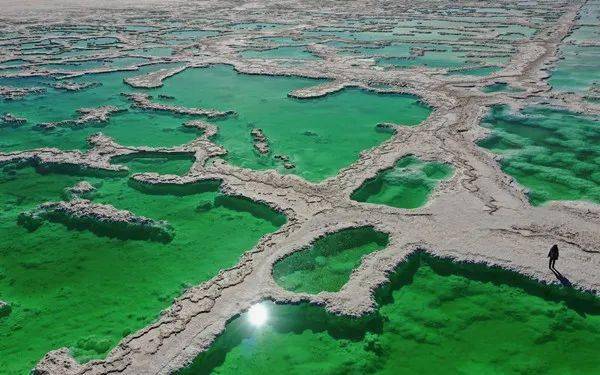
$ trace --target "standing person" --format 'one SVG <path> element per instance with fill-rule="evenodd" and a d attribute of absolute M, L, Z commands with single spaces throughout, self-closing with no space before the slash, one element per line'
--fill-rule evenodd
<path fill-rule="evenodd" d="M 559 256 L 559 251 L 558 247 L 555 243 L 551 248 L 548 254 L 549 260 L 549 269 L 553 271 L 555 270 L 555 263 Z"/>

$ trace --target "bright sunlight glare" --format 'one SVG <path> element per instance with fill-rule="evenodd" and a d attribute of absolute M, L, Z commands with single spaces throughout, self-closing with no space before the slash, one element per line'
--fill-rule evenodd
<path fill-rule="evenodd" d="M 268 317 L 268 311 L 266 307 L 262 304 L 256 304 L 251 306 L 247 313 L 248 321 L 254 326 L 258 327 L 263 325 L 267 321 Z"/>

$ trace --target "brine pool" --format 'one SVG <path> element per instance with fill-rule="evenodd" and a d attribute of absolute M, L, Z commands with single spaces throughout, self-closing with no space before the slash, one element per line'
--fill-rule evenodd
<path fill-rule="evenodd" d="M 401 265 L 391 276 L 391 282 L 379 288 L 376 293 L 377 308 L 375 312 L 362 318 L 351 318 L 328 313 L 321 307 L 303 303 L 295 305 L 277 304 L 267 301 L 232 320 L 208 350 L 199 355 L 190 366 L 182 370 L 178 374 L 244 374 L 277 373 L 300 374 L 312 373 L 327 374 L 413 374 L 417 373 L 504 374 L 538 373 L 553 374 L 594 374 L 600 372 L 600 358 L 596 355 L 600 339 L 600 302 L 593 297 L 565 289 L 542 286 L 511 272 L 475 264 L 456 263 L 417 252 Z M 262 317 L 259 321 L 251 316 L 260 310 Z"/>
<path fill-rule="evenodd" d="M 0 373 L 25 375 L 46 352 L 67 346 L 79 362 L 104 357 L 122 338 L 154 321 L 186 288 L 210 279 L 221 269 L 235 265 L 242 253 L 285 223 L 285 217 L 262 204 L 220 194 L 218 181 L 203 182 L 185 189 L 145 189 L 130 182 L 131 173 L 186 174 L 193 162 L 189 155 L 166 156 L 152 153 L 117 158 L 112 161 L 130 167 L 130 173 L 109 174 L 91 172 L 83 175 L 12 164 L 0 166 L 0 299 L 10 303 L 10 312 L 0 314 Z M 599 299 L 567 289 L 542 286 L 506 271 L 450 262 L 419 253 L 404 263 L 393 273 L 391 282 L 377 291 L 378 311 L 360 319 L 331 315 L 319 306 L 261 303 L 269 317 L 260 328 L 249 323 L 245 313 L 233 320 L 211 348 L 182 373 L 255 373 L 267 371 L 295 373 L 413 373 L 417 372 L 498 373 L 599 373 L 600 367 L 596 349 L 600 343 Z M 175 64 L 145 66 L 134 72 L 117 72 L 73 78 L 74 83 L 100 83 L 76 93 L 53 89 L 51 78 L 0 79 L 0 85 L 26 87 L 41 86 L 47 90 L 15 101 L 0 100 L 0 112 L 27 118 L 27 123 L 18 127 L 0 124 L 0 152 L 46 147 L 87 150 L 86 138 L 99 130 L 125 146 L 174 146 L 189 142 L 201 134 L 182 125 L 198 117 L 134 109 L 121 93 L 144 92 L 162 104 L 236 111 L 237 115 L 209 121 L 220 129 L 212 140 L 228 149 L 225 159 L 235 165 L 260 170 L 273 168 L 317 183 L 357 160 L 359 153 L 389 139 L 390 133 L 377 131 L 377 124 L 387 122 L 416 127 L 432 111 L 413 96 L 383 94 L 350 88 L 318 99 L 292 99 L 287 93 L 324 81 L 295 77 L 244 75 L 225 65 L 188 69 L 166 80 L 161 88 L 138 91 L 123 83 L 123 79 Z M 596 119 L 547 108 L 528 108 L 518 115 L 503 107 L 494 107 L 484 123 L 493 133 L 479 144 L 503 156 L 502 168 L 530 190 L 531 203 L 540 204 L 557 199 L 576 199 L 600 202 L 600 177 L 598 166 L 600 137 Z M 309 293 L 340 290 L 364 256 L 387 247 L 388 236 L 368 226 L 334 233 L 279 261 L 272 272 L 277 283 L 287 290 Z M 18 224 L 18 215 L 46 202 L 67 199 L 65 189 L 85 180 L 97 188 L 88 199 L 171 224 L 175 234 L 171 242 L 161 243 L 94 234 L 93 230 L 75 230 L 49 221 L 33 232 Z M 407 156 L 354 191 L 352 200 L 409 209 L 424 206 L 435 188 L 452 174 L 451 166 Z M 108 122 L 45 130 L 38 129 L 38 123 L 76 118 L 78 108 L 112 104 L 126 111 L 112 115 Z M 266 156 L 254 152 L 250 130 L 262 128 L 272 149 Z M 287 171 L 277 156 L 286 156 L 296 167 Z M 283 52 L 308 57 L 303 49 Z"/>

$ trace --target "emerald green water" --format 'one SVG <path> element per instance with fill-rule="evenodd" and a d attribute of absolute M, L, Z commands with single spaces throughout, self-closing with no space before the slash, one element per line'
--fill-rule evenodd
<path fill-rule="evenodd" d="M 376 125 L 382 121 L 416 126 L 429 115 L 430 109 L 413 96 L 377 94 L 357 89 L 350 89 L 322 98 L 303 100 L 289 98 L 287 94 L 292 90 L 318 84 L 322 81 L 295 77 L 274 77 L 237 74 L 230 66 L 217 65 L 202 69 L 189 69 L 166 80 L 162 88 L 144 91 L 154 96 L 154 100 L 167 104 L 235 111 L 239 114 L 215 122 L 220 132 L 214 140 L 228 150 L 227 159 L 236 165 L 256 169 L 276 168 L 283 173 L 293 173 L 312 181 L 318 181 L 336 174 L 339 170 L 355 161 L 361 151 L 376 146 L 391 135 L 376 131 Z M 118 72 L 92 76 L 102 85 L 74 93 L 50 89 L 44 94 L 30 96 L 21 100 L 0 102 L 0 113 L 6 112 L 29 119 L 26 125 L 18 127 L 0 127 L 0 151 L 14 151 L 45 147 L 56 147 L 62 149 L 87 149 L 86 138 L 93 133 L 100 131 L 126 146 L 176 146 L 190 141 L 199 134 L 181 125 L 193 117 L 130 109 L 130 103 L 119 93 L 137 91 L 123 83 L 123 79 L 170 65 L 161 64 L 153 68 L 145 67 L 136 72 Z M 42 131 L 35 126 L 40 123 L 75 118 L 77 108 L 94 106 L 113 105 L 128 111 L 112 115 L 107 123 Z M 262 128 L 271 145 L 272 153 L 265 156 L 255 153 L 250 132 L 255 127 Z M 296 168 L 288 171 L 274 155 L 287 155 Z M 28 80 L 32 86 L 47 85 L 46 80 Z M 174 96 L 173 100 L 157 98 L 159 94 Z M 90 78 L 84 77 L 74 80 L 87 82 Z M 189 87 L 202 87 L 202 90 L 190 90 Z"/>
<path fill-rule="evenodd" d="M 239 114 L 214 122 L 219 128 L 219 133 L 215 138 L 216 143 L 222 144 L 228 151 L 227 159 L 237 165 L 254 169 L 276 168 L 283 173 L 293 173 L 312 181 L 318 181 L 335 174 L 342 168 L 357 160 L 360 151 L 373 147 L 389 138 L 390 134 L 375 131 L 379 122 L 389 122 L 415 126 L 428 116 L 430 109 L 420 103 L 415 96 L 377 94 L 357 89 L 346 89 L 339 93 L 320 98 L 300 100 L 287 97 L 288 93 L 296 89 L 318 84 L 323 81 L 294 77 L 272 77 L 237 74 L 230 66 L 218 65 L 202 69 L 189 69 L 166 80 L 163 87 L 149 92 L 156 96 L 162 94 L 175 96 L 174 100 L 159 100 L 167 104 L 174 104 L 189 107 L 214 108 L 221 110 L 235 110 Z M 252 144 L 250 132 L 254 127 L 262 128 L 271 145 L 271 155 L 263 156 L 256 153 Z M 287 155 L 297 168 L 287 171 L 273 156 L 279 154 Z M 189 87 L 203 87 L 200 91 L 190 90 Z"/>
<path fill-rule="evenodd" d="M 376 177 L 366 181 L 356 190 L 351 194 L 351 199 L 362 202 L 382 204 L 400 208 L 416 208 L 425 204 L 429 195 L 441 180 L 449 178 L 452 173 L 452 168 L 446 164 L 437 162 L 425 162 L 413 156 L 405 156 L 397 161 L 393 168 L 380 172 Z"/>
<path fill-rule="evenodd" d="M 330 234 L 317 240 L 311 246 L 293 253 L 277 262 L 273 268 L 273 277 L 278 284 L 285 289 L 297 292 L 317 293 L 323 291 L 338 291 L 348 280 L 352 270 L 359 266 L 363 256 L 375 251 L 383 249 L 388 244 L 388 234 L 376 231 L 371 227 L 360 227 L 347 229 Z"/>
<path fill-rule="evenodd" d="M 218 180 L 181 187 L 140 185 L 127 178 L 137 172 L 185 175 L 194 161 L 188 154 L 142 153 L 114 158 L 112 162 L 129 166 L 129 173 L 97 173 L 92 171 L 38 170 L 25 166 L 0 166 L 0 299 L 10 303 L 11 311 L 0 315 L 0 374 L 25 374 L 47 351 L 67 346 L 79 361 L 103 357 L 121 338 L 153 321 L 184 289 L 215 276 L 219 269 L 231 266 L 264 235 L 284 224 L 286 218 L 246 198 L 220 195 Z M 379 312 L 359 320 L 337 317 L 310 305 L 282 306 L 263 301 L 271 313 L 267 327 L 251 328 L 243 315 L 234 320 L 208 353 L 201 355 L 188 372 L 253 373 L 260 371 L 303 373 L 416 373 L 420 372 L 499 373 L 598 373 L 598 300 L 580 302 L 553 290 L 513 282 L 517 276 L 500 277 L 493 271 L 454 265 L 419 255 L 395 273 L 393 283 L 378 292 Z M 195 117 L 134 109 L 121 93 L 144 92 L 163 104 L 237 111 L 238 115 L 214 121 L 220 131 L 213 141 L 228 148 L 227 161 L 240 166 L 296 174 L 311 181 L 322 181 L 356 160 L 359 153 L 388 139 L 391 134 L 376 131 L 377 123 L 390 122 L 413 126 L 424 120 L 431 111 L 413 96 L 380 95 L 352 88 L 321 98 L 298 101 L 287 96 L 290 91 L 324 82 L 304 78 L 243 75 L 224 65 L 187 70 L 166 80 L 162 89 L 137 90 L 123 83 L 124 79 L 181 63 L 146 66 L 136 71 L 88 75 L 71 80 L 78 82 L 97 82 L 101 85 L 74 92 L 52 89 L 53 78 L 0 78 L 0 85 L 47 88 L 45 92 L 14 101 L 0 100 L 0 112 L 28 118 L 26 125 L 0 127 L 0 152 L 46 147 L 87 150 L 86 137 L 100 131 L 126 146 L 170 147 L 188 142 L 203 133 L 182 125 Z M 488 24 L 490 17 L 472 17 L 485 9 L 499 9 L 493 20 L 502 22 L 509 17 L 529 17 L 521 9 L 473 8 L 452 21 L 418 19 L 388 23 L 388 32 L 329 28 L 304 32 L 305 38 L 269 37 L 281 46 L 267 51 L 242 51 L 242 57 L 318 59 L 303 47 L 311 41 L 338 47 L 341 53 L 375 57 L 380 65 L 403 67 L 425 66 L 458 69 L 455 73 L 485 75 L 493 72 L 491 68 L 459 70 L 463 67 L 506 63 L 506 58 L 485 53 L 510 51 L 510 40 L 533 36 L 536 29 L 521 25 Z M 585 199 L 600 202 L 597 120 L 562 112 L 535 109 L 514 118 L 498 109 L 485 125 L 494 127 L 495 134 L 481 144 L 505 156 L 502 168 L 530 188 L 535 205 L 550 199 Z M 44 202 L 66 199 L 65 189 L 85 179 L 98 189 L 90 196 L 95 202 L 109 204 L 155 220 L 166 220 L 176 232 L 171 243 L 119 239 L 88 229 L 72 230 L 61 224 L 48 222 L 32 233 L 17 224 L 18 215 Z M 336 232 L 277 262 L 272 272 L 277 283 L 288 290 L 311 293 L 340 290 L 364 256 L 387 246 L 388 236 L 368 226 Z M 56 25 L 45 28 L 27 28 L 39 36 L 95 33 L 85 40 L 65 39 L 75 50 L 60 50 L 53 41 L 28 42 L 10 51 L 41 59 L 40 68 L 78 70 L 102 67 L 124 67 L 149 61 L 132 56 L 60 63 L 55 58 L 85 58 L 97 53 L 117 53 L 121 43 L 114 36 L 123 28 L 92 25 Z M 408 208 L 424 205 L 434 187 L 453 172 L 447 165 L 406 158 L 363 185 L 351 195 L 355 200 Z M 190 44 L 219 33 L 208 29 L 218 20 L 197 20 L 192 27 L 163 18 L 164 27 L 126 26 L 127 30 L 140 36 L 141 45 L 128 53 L 158 57 L 179 54 L 182 50 L 168 45 Z M 557 90 L 587 90 L 597 79 L 593 69 L 597 47 L 562 46 L 563 57 L 549 81 Z M 77 108 L 112 104 L 127 111 L 112 115 L 108 122 L 43 131 L 36 124 L 75 118 Z M 567 41 L 592 40 L 598 32 L 591 25 L 597 18 L 594 1 L 585 5 L 580 27 Z M 502 30 L 497 44 L 449 46 L 445 41 L 465 41 L 480 33 Z M 262 128 L 273 150 L 264 156 L 254 152 L 250 129 Z M 228 25 L 239 33 L 275 30 L 286 25 L 252 22 Z M 3 65 L 6 73 L 18 72 L 25 61 L 16 59 Z M 411 47 L 431 48 L 424 55 L 408 60 Z M 287 171 L 277 156 L 286 155 L 296 167 Z M 483 27 L 463 22 L 482 19 Z M 158 94 L 176 97 L 172 100 L 158 98 Z M 184 52 L 195 54 L 200 50 L 192 47 Z"/>
<path fill-rule="evenodd" d="M 207 352 L 200 354 L 191 365 L 179 374 L 258 374 L 262 373 L 377 374 L 455 373 L 466 374 L 597 374 L 600 370 L 600 358 L 596 355 L 600 342 L 600 303 L 597 298 L 576 293 L 572 290 L 545 287 L 510 272 L 472 264 L 454 263 L 417 253 L 391 275 L 392 282 L 380 288 L 376 294 L 377 312 L 359 319 L 328 314 L 323 308 L 306 304 L 280 306 L 270 302 L 262 302 L 269 314 L 265 325 L 253 327 L 245 313 L 231 321 Z"/>
<path fill-rule="evenodd" d="M 4 152 L 30 149 L 42 147 L 56 147 L 60 149 L 87 149 L 85 138 L 92 134 L 101 131 L 126 145 L 137 146 L 145 145 L 152 146 L 173 146 L 188 142 L 195 138 L 194 134 L 184 130 L 182 123 L 192 118 L 180 116 L 174 116 L 158 113 L 129 110 L 123 113 L 114 114 L 106 124 L 88 124 L 72 128 L 60 128 L 50 131 L 42 131 L 36 126 L 41 123 L 77 118 L 77 109 L 85 107 L 96 107 L 102 105 L 112 105 L 122 109 L 128 109 L 131 103 L 119 93 L 133 91 L 129 86 L 123 83 L 124 78 L 145 73 L 169 65 L 157 65 L 152 68 L 146 67 L 134 72 L 120 72 L 94 75 L 92 79 L 86 76 L 72 80 L 78 82 L 101 82 L 101 85 L 86 89 L 79 92 L 70 92 L 48 88 L 46 93 L 39 95 L 32 95 L 20 100 L 12 101 L 0 101 L 0 113 L 9 113 L 29 120 L 25 125 L 17 127 L 0 127 L 0 151 Z M 23 85 L 43 87 L 49 83 L 49 79 L 32 79 L 28 80 L 6 80 L 9 86 L 19 82 Z"/>
<path fill-rule="evenodd" d="M 136 240 L 118 240 L 109 236 L 100 237 L 87 230 L 68 230 L 65 226 L 48 222 L 32 233 L 17 224 L 17 215 L 46 201 L 55 201 L 64 198 L 64 189 L 84 179 L 78 176 L 57 174 L 39 174 L 32 168 L 15 168 L 9 165 L 0 170 L 0 258 L 0 299 L 11 303 L 12 313 L 0 319 L 0 372 L 4 374 L 26 374 L 46 352 L 67 346 L 79 361 L 101 358 L 125 336 L 147 325 L 187 287 L 198 284 L 216 275 L 218 270 L 235 265 L 241 254 L 252 247 L 262 235 L 274 230 L 286 220 L 265 206 L 248 201 L 241 205 L 217 193 L 218 183 L 184 193 L 162 189 L 161 194 L 149 194 L 131 187 L 126 177 L 84 178 L 99 189 L 92 195 L 95 202 L 108 204 L 157 220 L 166 220 L 175 229 L 175 238 L 167 244 Z M 184 173 L 192 161 L 181 156 L 181 160 L 152 156 L 122 160 L 133 172 L 150 171 L 161 173 Z"/>
<path fill-rule="evenodd" d="M 225 197 L 218 193 L 218 182 L 173 189 L 166 186 L 150 187 L 133 183 L 127 176 L 134 173 L 186 174 L 193 161 L 189 155 L 181 154 L 166 156 L 154 152 L 113 158 L 112 163 L 128 165 L 130 173 L 105 173 L 70 171 L 81 175 L 55 173 L 65 168 L 51 168 L 42 174 L 31 167 L 7 165 L 0 172 L 0 199 L 3 208 L 0 224 L 0 299 L 10 303 L 11 313 L 3 318 L 0 330 L 0 373 L 24 374 L 48 351 L 67 346 L 80 362 L 102 357 L 124 336 L 148 324 L 189 285 L 196 285 L 214 276 L 220 269 L 231 266 L 266 233 L 273 231 L 286 220 L 268 208 L 243 198 Z M 361 150 L 375 146 L 391 135 L 375 131 L 379 121 L 415 125 L 426 118 L 431 111 L 413 96 L 379 95 L 359 90 L 347 90 L 321 99 L 299 100 L 288 98 L 287 92 L 321 82 L 295 77 L 242 76 L 226 66 L 215 66 L 205 69 L 191 69 L 167 80 L 163 88 L 145 91 L 168 104 L 235 110 L 240 115 L 216 121 L 221 131 L 214 141 L 228 148 L 230 162 L 250 168 L 282 168 L 273 156 L 285 153 L 297 167 L 291 172 L 317 181 L 333 174 L 356 159 Z M 122 82 L 125 78 L 173 65 L 162 64 L 132 72 L 119 72 L 74 78 L 75 82 L 98 82 L 102 84 L 75 93 L 51 88 L 52 78 L 2 79 L 2 84 L 26 87 L 41 86 L 46 88 L 46 93 L 30 95 L 20 100 L 0 102 L 0 111 L 28 118 L 26 125 L 0 128 L 0 150 L 4 152 L 45 147 L 87 150 L 86 138 L 99 131 L 128 146 L 172 146 L 187 143 L 202 133 L 182 126 L 194 117 L 133 109 L 130 102 L 119 93 L 137 91 Z M 123 240 L 92 227 L 69 228 L 59 223 L 47 222 L 32 233 L 17 224 L 18 215 L 45 202 L 66 199 L 65 189 L 85 179 L 98 189 L 90 196 L 95 202 L 109 204 L 155 220 L 166 220 L 174 229 L 174 239 L 166 244 L 136 239 Z M 127 111 L 112 115 L 107 122 L 42 131 L 36 124 L 75 118 L 77 108 L 114 105 Z M 360 249 L 347 252 L 336 261 L 348 263 L 328 282 L 344 283 L 360 256 L 376 249 L 374 243 L 366 243 Z M 271 156 L 261 157 L 253 151 L 250 130 L 259 126 L 264 130 L 273 149 Z M 158 98 L 159 93 L 175 96 L 173 101 Z M 188 87 L 204 87 L 199 92 Z"/>
<path fill-rule="evenodd" d="M 115 139 L 118 143 L 129 146 L 171 147 L 183 144 L 191 141 L 202 133 L 186 127 L 182 125 L 192 117 L 174 116 L 158 112 L 149 112 L 134 110 L 113 114 L 106 123 L 90 123 L 82 126 L 68 127 L 61 127 L 48 131 L 37 128 L 35 124 L 30 123 L 17 127 L 0 127 L 0 134 L 6 137 L 0 139 L 0 151 L 17 151 L 45 147 L 54 147 L 65 150 L 77 149 L 84 150 L 88 148 L 87 139 L 90 135 L 100 132 Z M 76 114 L 70 114 L 68 118 L 76 118 Z"/>
<path fill-rule="evenodd" d="M 509 108 L 498 106 L 492 109 L 482 125 L 492 129 L 492 134 L 478 144 L 503 156 L 502 167 L 505 172 L 516 178 L 518 182 L 529 189 L 531 202 L 536 205 L 552 200 L 587 200 L 600 203 L 600 129 L 597 118 L 587 117 L 564 111 L 541 107 L 526 109 L 519 114 L 511 114 Z"/>
<path fill-rule="evenodd" d="M 145 58 L 118 57 L 116 58 L 101 60 L 91 60 L 73 63 L 52 63 L 40 65 L 37 67 L 49 70 L 72 71 L 84 71 L 92 69 L 106 68 L 119 68 L 135 66 L 139 64 L 147 63 L 149 61 Z"/>

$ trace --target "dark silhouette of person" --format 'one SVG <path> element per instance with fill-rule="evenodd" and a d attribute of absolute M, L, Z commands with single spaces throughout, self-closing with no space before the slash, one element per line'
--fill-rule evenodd
<path fill-rule="evenodd" d="M 553 271 L 555 271 L 555 265 L 556 261 L 559 257 L 559 251 L 558 247 L 555 243 L 550 249 L 549 254 L 548 252 L 549 262 L 549 269 Z"/>

